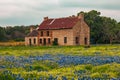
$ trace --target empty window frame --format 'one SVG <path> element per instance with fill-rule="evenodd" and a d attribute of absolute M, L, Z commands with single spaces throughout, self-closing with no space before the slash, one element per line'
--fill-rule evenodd
<path fill-rule="evenodd" d="M 50 38 L 48 38 L 48 44 L 52 43 L 51 42 Z"/>
<path fill-rule="evenodd" d="M 41 31 L 41 36 L 43 36 L 43 31 Z"/>
<path fill-rule="evenodd" d="M 42 44 L 42 39 L 40 39 L 40 44 Z"/>
<path fill-rule="evenodd" d="M 32 45 L 32 42 L 30 38 L 29 41 L 29 45 Z"/>
<path fill-rule="evenodd" d="M 86 46 L 87 44 L 87 38 L 85 36 L 84 40 Z"/>
<path fill-rule="evenodd" d="M 49 36 L 49 31 L 47 31 L 47 36 Z"/>
<path fill-rule="evenodd" d="M 64 43 L 67 43 L 67 37 L 64 37 Z"/>
<path fill-rule="evenodd" d="M 36 44 L 36 38 L 34 38 L 34 44 Z"/>
<path fill-rule="evenodd" d="M 75 37 L 75 43 L 78 44 L 79 44 L 79 37 Z"/>

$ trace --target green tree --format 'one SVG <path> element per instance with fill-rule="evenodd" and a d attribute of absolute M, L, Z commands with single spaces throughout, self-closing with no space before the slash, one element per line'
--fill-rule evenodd
<path fill-rule="evenodd" d="M 100 12 L 98 12 L 94 10 L 93 10 L 89 12 L 83 12 L 83 11 L 77 14 L 79 15 L 80 13 L 84 13 L 85 22 L 89 25 L 90 29 L 91 33 L 90 31 L 91 39 L 91 40 L 95 41 L 91 43 L 98 43 L 100 40 L 101 33 L 101 29 L 102 25 L 101 24 L 102 20 L 100 16 Z"/>
<path fill-rule="evenodd" d="M 117 23 L 117 21 L 108 17 L 106 17 L 100 16 L 101 13 L 97 11 L 93 10 L 92 11 L 86 12 L 80 11 L 82 12 L 78 13 L 79 16 L 80 13 L 84 13 L 85 22 L 89 25 L 90 29 L 91 41 L 91 43 L 97 43 L 95 44 L 100 43 L 113 43 L 113 41 L 118 40 L 116 41 L 120 41 L 120 23 Z"/>
<path fill-rule="evenodd" d="M 116 34 L 117 23 L 116 20 L 110 18 L 104 17 L 102 17 L 103 21 L 103 30 L 102 28 L 103 32 L 103 40 L 109 42 L 111 44 L 116 37 L 117 37 Z"/>
<path fill-rule="evenodd" d="M 5 40 L 6 36 L 5 38 L 6 33 L 5 35 L 5 29 L 1 27 L 0 28 L 0 41 L 5 41 L 6 39 Z"/>

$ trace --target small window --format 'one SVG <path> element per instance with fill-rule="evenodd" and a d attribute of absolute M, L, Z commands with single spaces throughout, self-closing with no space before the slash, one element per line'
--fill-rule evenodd
<path fill-rule="evenodd" d="M 43 44 L 46 45 L 46 38 L 43 39 Z"/>
<path fill-rule="evenodd" d="M 48 43 L 49 45 L 51 41 L 49 37 L 48 39 Z"/>
<path fill-rule="evenodd" d="M 33 44 L 31 43 L 31 39 L 29 39 L 29 45 Z"/>
<path fill-rule="evenodd" d="M 36 39 L 34 37 L 34 44 L 36 44 Z"/>
<path fill-rule="evenodd" d="M 64 43 L 67 43 L 67 37 L 64 37 Z"/>
<path fill-rule="evenodd" d="M 79 44 L 79 37 L 76 37 L 75 40 L 76 44 Z"/>
<path fill-rule="evenodd" d="M 40 39 L 40 44 L 42 44 L 42 39 Z"/>
<path fill-rule="evenodd" d="M 47 36 L 49 36 L 49 31 L 47 31 Z"/>
<path fill-rule="evenodd" d="M 84 38 L 85 45 L 87 45 L 87 38 Z"/>
<path fill-rule="evenodd" d="M 41 36 L 43 36 L 43 31 L 41 31 Z"/>

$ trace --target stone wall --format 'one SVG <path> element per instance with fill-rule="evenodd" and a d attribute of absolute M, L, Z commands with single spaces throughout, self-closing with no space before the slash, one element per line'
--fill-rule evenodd
<path fill-rule="evenodd" d="M 73 30 L 71 29 L 63 29 L 59 30 L 42 30 L 43 32 L 43 36 L 39 36 L 41 37 L 38 39 L 42 39 L 42 41 L 43 42 L 44 40 L 43 39 L 46 39 L 47 41 L 46 40 L 46 45 L 51 45 L 52 45 L 52 44 L 54 40 L 54 38 L 58 38 L 58 45 L 73 45 Z M 64 43 L 64 37 L 67 37 L 67 43 Z M 49 34 L 51 35 L 47 36 L 46 33 L 47 31 L 51 32 Z M 49 38 L 51 43 L 50 44 L 48 43 L 48 38 Z M 43 43 L 41 44 L 39 45 L 45 45 Z M 38 32 L 41 33 L 41 31 Z"/>
<path fill-rule="evenodd" d="M 76 22 L 78 23 L 72 28 L 74 29 L 66 29 L 52 30 L 43 30 L 39 31 L 39 35 L 35 37 L 26 37 L 25 40 L 25 45 L 30 45 L 30 38 L 31 40 L 31 45 L 42 45 L 40 46 L 45 45 L 52 45 L 54 40 L 54 38 L 58 38 L 58 45 L 85 45 L 89 45 L 90 43 L 90 29 L 87 24 L 83 21 L 79 20 L 81 21 Z M 67 41 L 65 44 L 64 41 L 64 37 L 68 38 L 67 39 Z M 78 43 L 76 43 L 76 37 L 80 38 L 79 39 Z M 47 31 L 49 31 L 49 36 L 47 36 Z M 43 32 L 43 36 L 41 36 L 41 32 Z M 42 43 L 40 43 L 40 38 L 42 41 Z M 85 37 L 87 41 L 86 40 L 86 44 L 85 43 Z M 36 40 L 34 44 L 34 39 Z M 48 39 L 50 39 L 50 43 L 49 41 Z M 45 40 L 45 44 L 44 42 Z"/>
<path fill-rule="evenodd" d="M 25 40 L 25 45 L 47 45 L 52 45 L 52 44 L 54 40 L 54 38 L 57 38 L 58 40 L 58 45 L 90 45 L 90 29 L 86 23 L 84 22 L 84 18 L 81 18 L 82 17 L 84 16 L 82 15 L 79 16 L 80 18 L 79 20 L 73 28 L 74 29 L 63 29 L 55 30 L 42 30 L 38 31 L 39 33 L 39 35 L 35 37 L 26 37 Z M 64 37 L 66 37 L 66 41 L 67 40 L 65 44 L 64 39 Z M 49 31 L 49 35 L 48 37 L 47 33 Z M 41 37 L 41 32 L 43 32 L 43 34 Z M 31 44 L 30 43 L 30 38 L 31 40 Z M 34 39 L 36 40 L 34 43 Z M 42 39 L 42 44 L 41 42 Z"/>
<path fill-rule="evenodd" d="M 89 45 L 90 44 L 89 40 L 90 42 L 90 30 L 87 24 L 82 20 L 78 21 L 78 22 L 73 28 L 73 33 L 74 39 L 73 42 L 74 40 L 74 45 Z M 79 38 L 79 42 L 80 43 L 76 44 L 76 39 L 74 38 L 78 37 Z M 85 44 L 85 37 L 87 40 L 87 44 Z"/>
<path fill-rule="evenodd" d="M 83 21 L 84 31 L 85 37 L 89 38 L 87 40 L 87 45 L 90 45 L 90 27 L 84 22 Z"/>
<path fill-rule="evenodd" d="M 52 41 L 54 41 L 54 38 L 58 38 L 58 44 L 61 45 L 73 45 L 73 30 L 71 29 L 63 29 L 59 30 L 53 30 L 52 33 L 52 38 L 53 36 Z M 64 37 L 67 37 L 67 43 L 64 43 Z"/>
<path fill-rule="evenodd" d="M 39 44 L 38 42 L 38 40 L 39 42 L 38 37 L 25 37 L 25 43 L 26 47 L 28 45 L 33 45 L 35 46 Z M 30 38 L 31 40 L 31 44 L 30 43 Z M 34 41 L 35 38 L 35 43 Z"/>

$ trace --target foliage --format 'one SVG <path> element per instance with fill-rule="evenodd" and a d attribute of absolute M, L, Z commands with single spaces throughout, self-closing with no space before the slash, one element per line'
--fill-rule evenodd
<path fill-rule="evenodd" d="M 69 55 L 84 56 L 109 56 L 107 55 L 112 56 L 120 56 L 120 46 L 119 44 L 117 45 L 91 45 L 91 47 L 89 48 L 85 48 L 81 46 L 0 46 L 0 55 L 4 55 L 19 56 L 30 56 L 30 55 L 34 56 L 48 54 L 56 55 L 56 54 L 60 55 L 58 54 Z"/>
<path fill-rule="evenodd" d="M 15 26 L 13 27 L 10 26 L 6 27 L 0 27 L 0 41 L 8 41 L 12 40 L 17 41 L 24 41 L 25 36 L 29 33 L 30 30 L 28 29 L 32 26 Z M 36 28 L 39 26 L 37 25 L 31 25 L 35 28 Z"/>
<path fill-rule="evenodd" d="M 112 19 L 109 17 L 99 16 L 102 14 L 100 12 L 94 10 L 87 12 L 83 12 L 83 11 L 77 14 L 79 15 L 80 13 L 84 13 L 85 19 L 85 20 L 90 27 L 91 33 L 90 31 L 91 37 L 91 43 L 111 43 L 115 42 L 113 43 L 118 42 L 120 41 L 119 35 L 120 31 L 120 23 L 113 19 Z"/>
<path fill-rule="evenodd" d="M 5 38 L 5 32 L 4 28 L 0 27 L 0 41 L 5 41 L 6 36 Z"/>
<path fill-rule="evenodd" d="M 53 41 L 52 45 L 55 46 L 57 46 L 59 44 L 55 41 Z"/>

